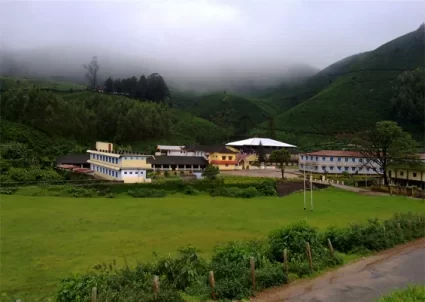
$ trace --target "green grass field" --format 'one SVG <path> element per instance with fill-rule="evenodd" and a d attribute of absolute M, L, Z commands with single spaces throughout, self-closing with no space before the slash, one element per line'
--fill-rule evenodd
<path fill-rule="evenodd" d="M 314 192 L 315 212 L 303 211 L 303 194 L 296 194 L 283 198 L 274 197 L 246 199 L 211 197 L 207 195 L 192 196 L 176 195 L 160 199 L 156 198 L 136 199 L 123 195 L 113 199 L 95 198 L 39 197 L 17 195 L 1 195 L 1 291 L 21 297 L 44 297 L 52 295 L 60 279 L 74 273 L 83 272 L 90 269 L 94 264 L 102 262 L 110 263 L 115 259 L 119 264 L 123 264 L 125 259 L 131 265 L 139 261 L 146 261 L 153 258 L 153 250 L 162 255 L 175 252 L 179 247 L 191 244 L 199 248 L 204 256 L 209 257 L 213 248 L 219 242 L 251 238 L 265 238 L 270 231 L 299 220 L 306 219 L 313 225 L 323 229 L 332 224 L 342 226 L 352 222 L 364 221 L 368 217 L 386 218 L 397 212 L 425 212 L 425 205 L 422 201 L 403 197 L 365 196 L 334 189 Z"/>

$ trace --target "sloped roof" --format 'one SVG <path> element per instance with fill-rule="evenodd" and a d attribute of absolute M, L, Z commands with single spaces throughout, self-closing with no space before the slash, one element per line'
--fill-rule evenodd
<path fill-rule="evenodd" d="M 64 155 L 57 157 L 56 162 L 57 165 L 66 164 L 86 164 L 89 159 L 89 154 L 85 153 L 87 154 L 74 154 Z"/>
<path fill-rule="evenodd" d="M 179 151 L 183 148 L 185 147 L 183 146 L 179 146 L 163 145 L 158 145 L 157 148 L 159 150 L 164 150 Z"/>
<path fill-rule="evenodd" d="M 236 141 L 228 143 L 225 145 L 232 146 L 259 146 L 261 142 L 262 147 L 263 146 L 268 147 L 284 147 L 293 148 L 297 146 L 293 145 L 282 142 L 267 138 L 250 138 L 244 140 Z"/>
<path fill-rule="evenodd" d="M 226 147 L 227 146 L 221 145 L 197 145 L 193 146 L 186 146 L 185 148 L 186 150 L 199 151 L 203 151 L 207 153 L 211 153 L 215 152 L 220 153 L 229 153 L 233 154 L 238 152 L 236 152 L 231 150 Z"/>
<path fill-rule="evenodd" d="M 333 150 L 332 150 L 320 150 L 322 151 L 318 151 L 309 153 L 304 153 L 304 155 L 315 156 L 324 156 L 343 157 L 356 157 L 360 158 L 364 157 L 360 152 L 356 151 Z"/>
<path fill-rule="evenodd" d="M 157 156 L 147 159 L 147 162 L 151 164 L 161 165 L 206 165 L 209 163 L 208 162 L 205 158 L 196 156 Z"/>

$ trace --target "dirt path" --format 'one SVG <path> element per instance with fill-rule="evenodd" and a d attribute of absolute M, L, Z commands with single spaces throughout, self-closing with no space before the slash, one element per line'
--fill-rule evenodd
<path fill-rule="evenodd" d="M 412 283 L 425 285 L 425 238 L 387 250 L 370 257 L 365 258 L 354 263 L 342 267 L 334 271 L 330 272 L 311 280 L 307 280 L 278 288 L 270 289 L 258 294 L 250 301 L 263 302 L 293 301 L 336 302 L 363 302 L 374 301 L 380 296 L 388 293 L 399 287 L 405 287 Z"/>

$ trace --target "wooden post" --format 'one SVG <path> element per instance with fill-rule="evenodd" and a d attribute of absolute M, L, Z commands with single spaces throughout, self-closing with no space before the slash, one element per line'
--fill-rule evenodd
<path fill-rule="evenodd" d="M 94 287 L 92 288 L 91 301 L 92 302 L 96 302 L 97 300 L 97 289 L 98 288 Z"/>
<path fill-rule="evenodd" d="M 330 253 L 330 255 L 333 259 L 334 257 L 334 250 L 330 239 L 328 238 L 327 240 Z"/>
<path fill-rule="evenodd" d="M 216 300 L 215 289 L 214 291 L 215 286 L 215 282 L 214 275 L 213 271 L 210 271 L 209 274 L 209 280 L 211 288 L 211 295 L 213 300 Z"/>
<path fill-rule="evenodd" d="M 309 265 L 312 272 L 313 269 L 312 259 L 310 245 L 307 241 L 306 243 L 306 251 L 309 263 Z"/>
<path fill-rule="evenodd" d="M 156 297 L 157 295 L 158 294 L 160 289 L 159 288 L 159 277 L 155 275 L 153 279 L 153 290 Z"/>
<path fill-rule="evenodd" d="M 283 258 L 285 270 L 285 271 L 288 276 L 288 261 L 287 250 L 285 247 L 283 254 Z"/>
<path fill-rule="evenodd" d="M 250 257 L 250 264 L 251 276 L 252 282 L 253 290 L 254 292 L 256 288 L 255 271 L 255 261 L 254 257 Z"/>

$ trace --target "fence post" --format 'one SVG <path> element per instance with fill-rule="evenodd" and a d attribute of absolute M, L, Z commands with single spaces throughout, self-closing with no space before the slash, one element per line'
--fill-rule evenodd
<path fill-rule="evenodd" d="M 288 274 L 288 261 L 287 250 L 285 247 L 283 254 L 284 265 L 287 276 Z"/>
<path fill-rule="evenodd" d="M 96 302 L 97 300 L 97 287 L 93 287 L 92 290 L 91 298 L 91 302 Z"/>
<path fill-rule="evenodd" d="M 159 292 L 160 288 L 159 290 L 160 283 L 159 285 L 159 277 L 155 275 L 154 274 L 153 281 L 153 289 L 155 296 L 156 297 Z"/>
<path fill-rule="evenodd" d="M 328 238 L 327 240 L 330 253 L 330 255 L 333 259 L 334 257 L 334 250 L 330 239 Z"/>
<path fill-rule="evenodd" d="M 253 290 L 254 292 L 256 288 L 255 271 L 255 261 L 254 257 L 250 257 L 250 264 L 251 276 L 252 282 Z"/>
<path fill-rule="evenodd" d="M 211 288 L 211 295 L 213 300 L 216 300 L 215 289 L 214 290 L 215 286 L 215 282 L 214 275 L 213 271 L 210 271 L 209 274 L 209 280 Z"/>
<path fill-rule="evenodd" d="M 310 246 L 309 242 L 306 242 L 306 251 L 309 263 L 310 269 L 312 272 L 313 268 L 312 259 Z"/>

